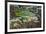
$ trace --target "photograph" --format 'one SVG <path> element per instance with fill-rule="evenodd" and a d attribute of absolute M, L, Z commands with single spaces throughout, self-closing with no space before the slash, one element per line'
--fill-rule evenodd
<path fill-rule="evenodd" d="M 39 30 L 43 30 L 43 4 L 39 4 L 27 3 L 22 3 L 12 2 L 8 2 L 7 5 L 7 31 L 9 32 L 13 32 L 24 31 L 28 31 Z"/>
<path fill-rule="evenodd" d="M 34 6 L 22 5 L 10 5 L 10 29 L 14 29 L 23 28 L 37 28 L 41 27 L 41 6 Z"/>

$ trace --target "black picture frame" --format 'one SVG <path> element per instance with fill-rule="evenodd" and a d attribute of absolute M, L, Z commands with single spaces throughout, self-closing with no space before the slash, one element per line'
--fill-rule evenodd
<path fill-rule="evenodd" d="M 32 32 L 40 32 L 45 31 L 45 3 L 43 2 L 34 2 L 22 1 L 5 1 L 5 34 L 10 33 L 21 33 Z M 8 18 L 7 13 L 7 4 L 8 2 L 12 2 L 23 3 L 28 3 L 39 4 L 43 4 L 43 30 L 39 30 L 31 31 L 25 31 L 13 32 L 7 32 L 7 16 Z"/>

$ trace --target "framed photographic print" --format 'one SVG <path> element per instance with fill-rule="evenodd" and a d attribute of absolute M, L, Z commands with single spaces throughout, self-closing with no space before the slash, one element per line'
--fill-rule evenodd
<path fill-rule="evenodd" d="M 8 33 L 12 32 L 10 33 L 16 33 L 29 32 L 33 32 L 44 31 L 45 29 L 44 24 L 45 26 L 45 4 L 42 2 L 28 2 L 24 1 L 26 2 L 22 1 L 9 1 L 5 2 L 5 32 L 10 32 Z"/>

